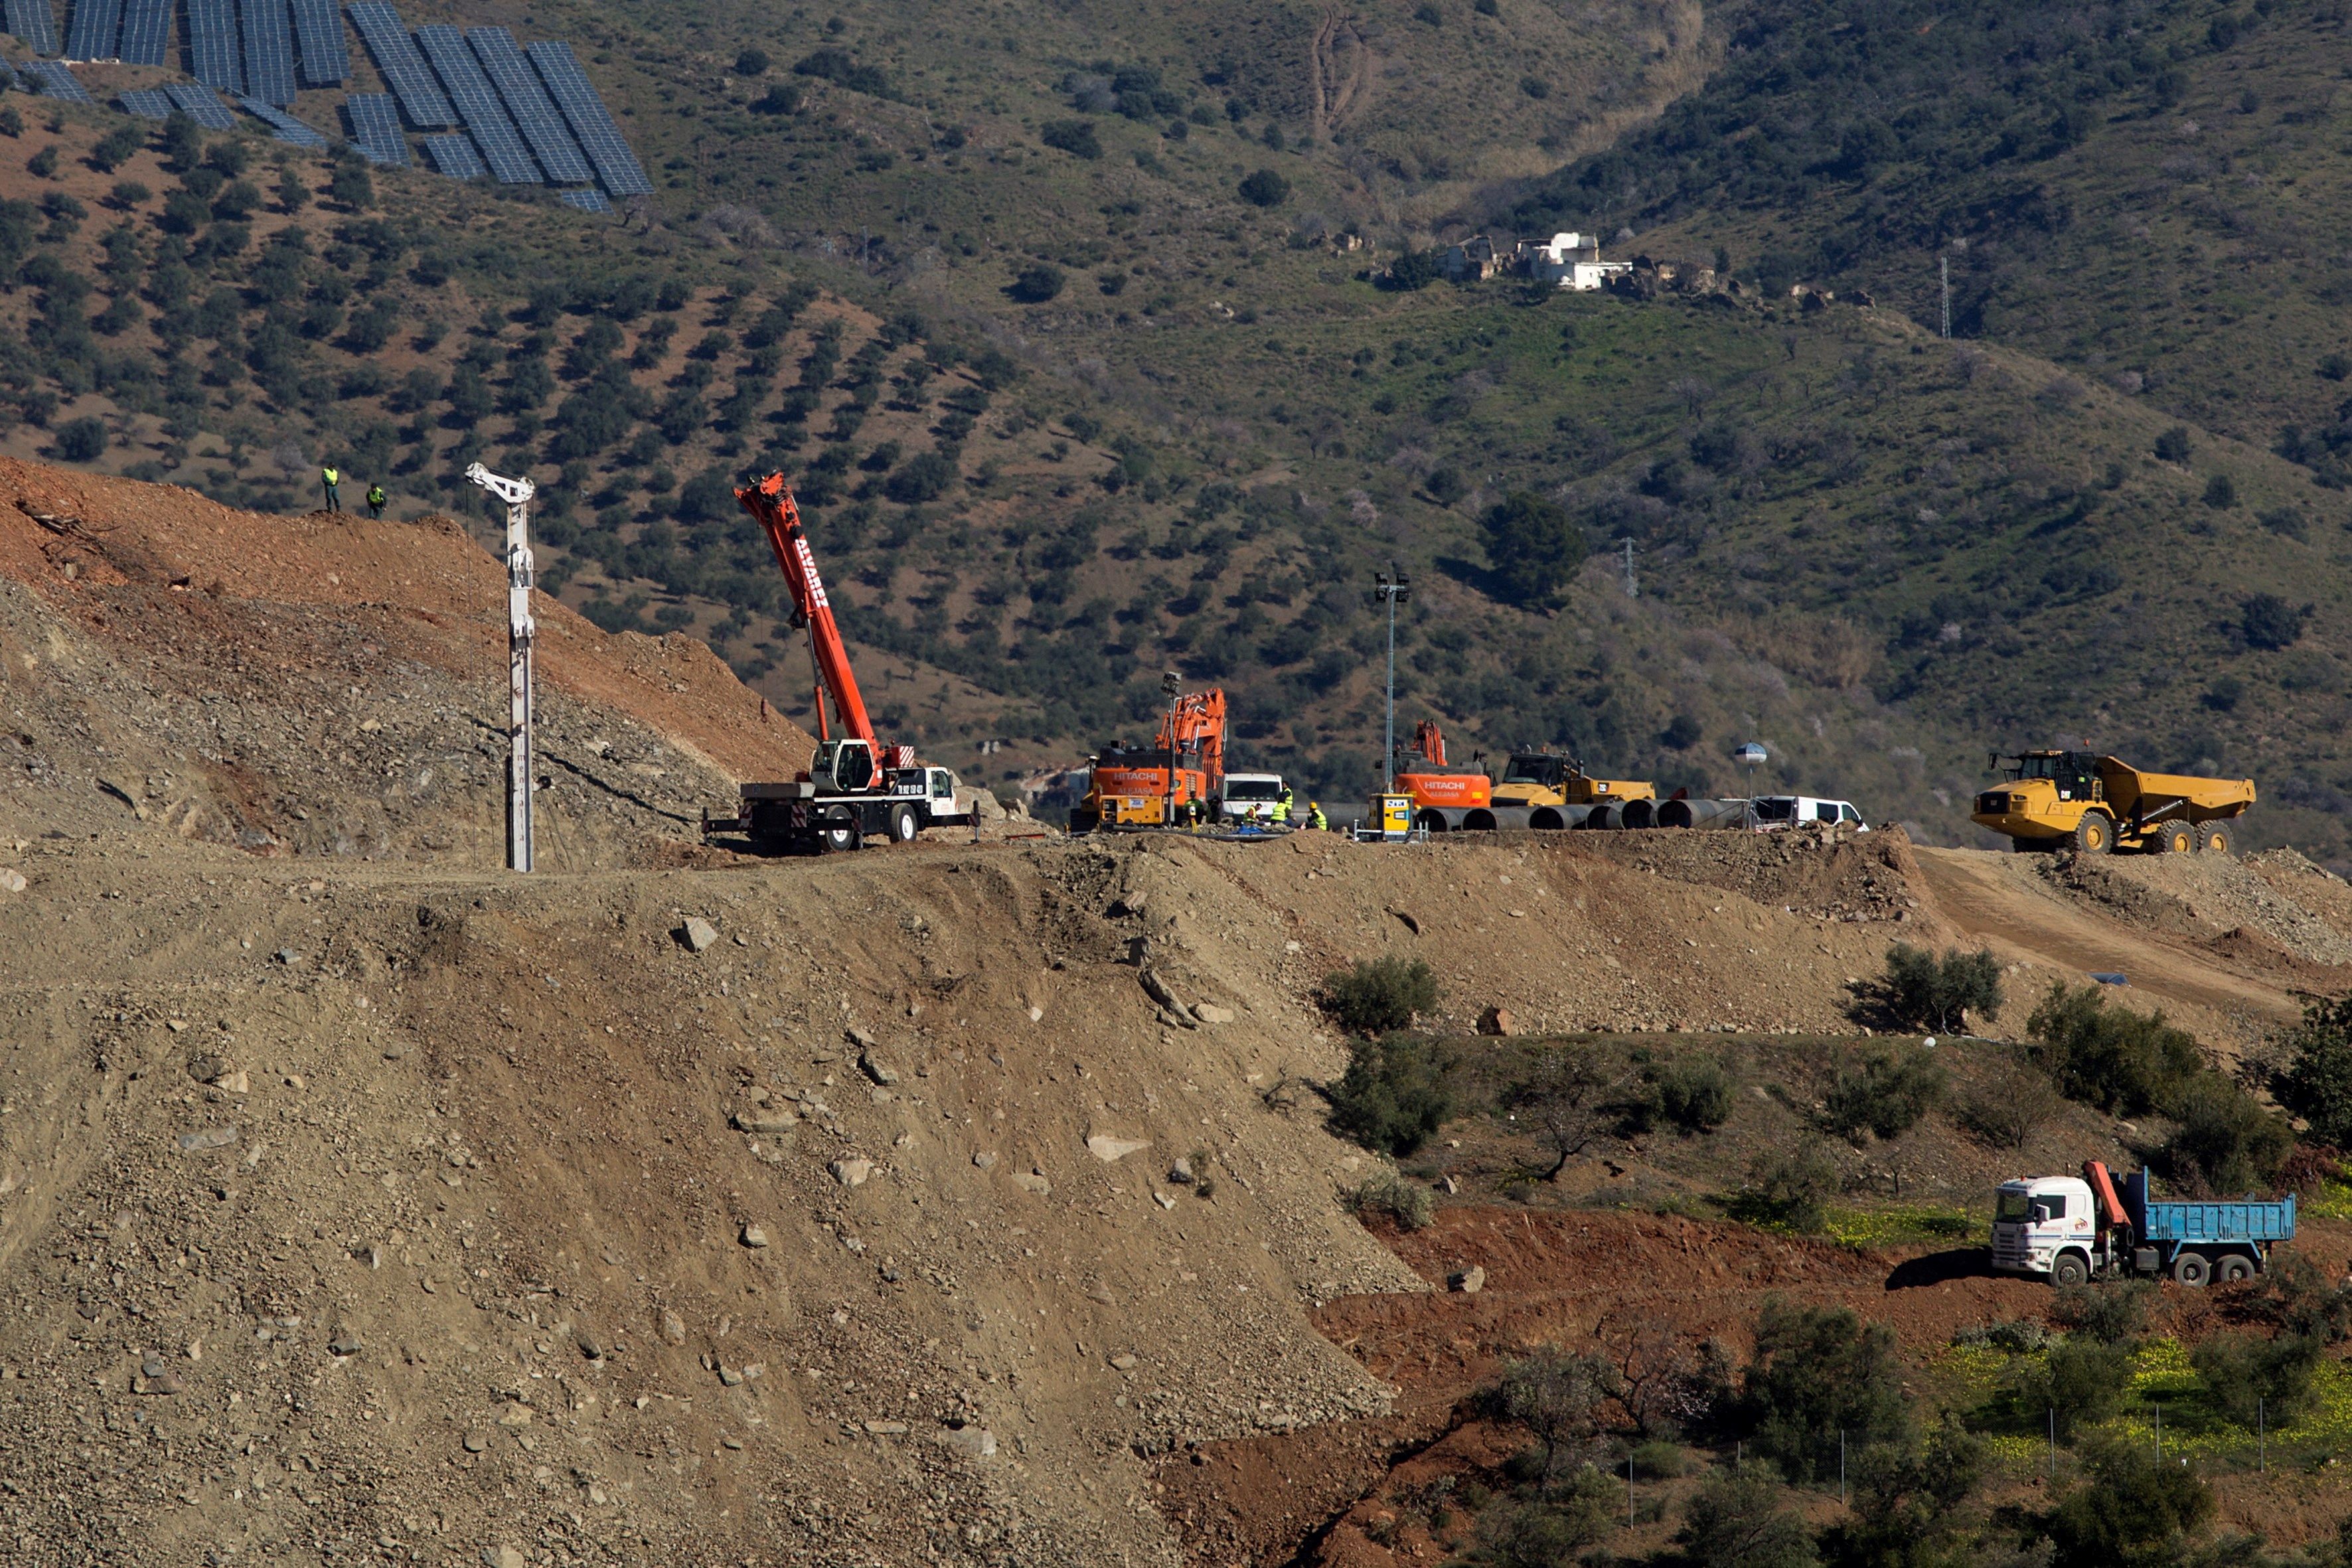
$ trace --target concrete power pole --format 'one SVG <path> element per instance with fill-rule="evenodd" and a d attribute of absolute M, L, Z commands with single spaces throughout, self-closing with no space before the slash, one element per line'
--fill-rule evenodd
<path fill-rule="evenodd" d="M 509 574 L 509 755 L 508 801 L 508 864 L 510 869 L 527 873 L 533 869 L 533 648 L 536 629 L 529 601 L 534 582 L 534 564 L 528 536 L 528 505 L 536 489 L 531 479 L 498 477 L 477 462 L 467 468 L 467 479 L 499 498 L 507 507 L 507 563 Z"/>

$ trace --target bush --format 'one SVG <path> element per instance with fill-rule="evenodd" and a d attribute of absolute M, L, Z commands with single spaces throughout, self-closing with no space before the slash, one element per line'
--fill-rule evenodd
<path fill-rule="evenodd" d="M 1966 1028 L 1970 1013 L 1987 1016 L 1999 1011 L 2003 1002 L 2000 963 L 1987 949 L 1969 953 L 1955 950 L 1942 955 L 1899 942 L 1889 951 L 1883 989 L 1887 1010 L 1904 1026 L 1942 1033 Z"/>
<path fill-rule="evenodd" d="M 2237 503 L 2237 495 L 2233 482 L 2226 473 L 2216 473 L 2210 479 L 2202 498 L 2205 505 L 2211 509 L 2226 510 L 2234 508 Z"/>
<path fill-rule="evenodd" d="M 889 477 L 884 489 L 890 500 L 903 505 L 921 504 L 936 499 L 949 489 L 959 476 L 956 465 L 938 451 L 928 451 L 912 458 Z"/>
<path fill-rule="evenodd" d="M 1743 1373 L 1742 1409 L 1757 1452 L 1777 1462 L 1793 1480 L 1807 1481 L 1837 1473 L 1840 1432 L 1849 1446 L 1863 1447 L 1904 1436 L 1908 1430 L 1907 1402 L 1894 1331 L 1883 1324 L 1867 1323 L 1847 1308 L 1813 1308 L 1775 1300 L 1765 1304 L 1757 1322 L 1755 1355 Z"/>
<path fill-rule="evenodd" d="M 1990 1146 L 2011 1150 L 2021 1149 L 2052 1114 L 2049 1079 L 2021 1062 L 2012 1061 L 1971 1092 L 1958 1112 L 1958 1120 L 1966 1129 Z"/>
<path fill-rule="evenodd" d="M 1438 1131 L 1454 1110 L 1454 1097 L 1447 1082 L 1446 1065 L 1432 1041 L 1401 1035 L 1356 1044 L 1346 1074 L 1328 1091 L 1333 1130 L 1363 1146 L 1398 1157 L 1410 1155 Z"/>
<path fill-rule="evenodd" d="M 2297 608 L 2273 594 L 2258 594 L 2245 598 L 2241 604 L 2241 628 L 2247 645 L 2259 650 L 2273 651 L 2287 648 L 2299 641 L 2315 607 L 2309 604 Z"/>
<path fill-rule="evenodd" d="M 772 64 L 771 58 L 756 46 L 740 50 L 733 66 L 737 74 L 748 77 L 757 77 L 767 71 Z"/>
<path fill-rule="evenodd" d="M 1649 1075 L 1650 1099 L 1659 1115 L 1685 1133 L 1711 1131 L 1727 1121 L 1734 1104 L 1735 1084 L 1720 1060 L 1709 1056 L 1690 1056 L 1654 1068 Z"/>
<path fill-rule="evenodd" d="M 1941 1099 L 1948 1084 L 1948 1076 L 1923 1047 L 1909 1047 L 1897 1051 L 1882 1051 L 1864 1060 L 1858 1071 L 1842 1068 L 1825 1099 L 1827 1126 L 1850 1141 L 1865 1128 L 1881 1139 L 1896 1138 L 1917 1123 Z"/>
<path fill-rule="evenodd" d="M 1496 1402 L 1505 1417 L 1524 1426 L 1544 1447 L 1539 1477 L 1548 1483 L 1580 1447 L 1599 1436 L 1603 1405 L 1624 1391 L 1623 1378 L 1612 1362 L 1598 1352 L 1574 1354 L 1546 1345 L 1528 1357 L 1507 1364 Z"/>
<path fill-rule="evenodd" d="M 1060 294 L 1066 281 L 1060 269 L 1049 264 L 1040 263 L 1025 268 L 1017 275 L 1006 292 L 1017 302 L 1034 304 L 1050 301 Z"/>
<path fill-rule="evenodd" d="M 1619 1495 L 1613 1479 L 1586 1466 L 1574 1472 L 1547 1496 L 1485 1510 L 1478 1515 L 1477 1547 L 1472 1561 L 1486 1568 L 1568 1568 L 1616 1527 L 1619 1516 Z"/>
<path fill-rule="evenodd" d="M 2175 426 L 2161 433 L 2155 441 L 2153 450 L 2155 456 L 2160 460 L 2175 463 L 2187 463 L 2192 455 L 2193 443 L 2190 432 L 2185 426 Z"/>
<path fill-rule="evenodd" d="M 2331 1346 L 2352 1337 L 2352 1283 L 2330 1283 L 2320 1268 L 2300 1252 L 2290 1250 L 2275 1254 L 2264 1276 L 2260 1309 L 2283 1334 L 2308 1338 Z"/>
<path fill-rule="evenodd" d="M 2160 1289 L 2153 1280 L 2137 1279 L 2064 1288 L 2057 1292 L 2053 1315 L 2063 1328 L 2099 1343 L 2130 1346 L 2136 1344 L 2158 1298 Z"/>
<path fill-rule="evenodd" d="M 1409 1027 L 1418 1016 L 1433 1011 L 1440 1002 L 1440 992 L 1435 973 L 1424 960 L 1387 957 L 1363 961 L 1326 976 L 1320 1001 L 1324 1010 L 1343 1028 L 1365 1035 L 1382 1035 Z"/>
<path fill-rule="evenodd" d="M 1262 208 L 1271 208 L 1281 205 L 1287 200 L 1291 193 L 1289 182 L 1275 171 L 1265 167 L 1253 172 L 1239 183 L 1237 193 L 1243 200 Z"/>
<path fill-rule="evenodd" d="M 89 462 L 101 456 L 109 444 L 110 434 L 105 424 L 97 417 L 86 416 L 68 422 L 55 430 L 56 449 L 60 458 L 71 462 Z"/>
<path fill-rule="evenodd" d="M 2132 1350 L 2126 1345 L 2106 1343 L 2088 1334 L 2069 1334 L 2020 1379 L 2019 1398 L 2028 1415 L 2048 1411 L 2059 1440 L 2071 1442 L 2078 1431 L 2111 1417 L 2119 1409 L 2130 1380 Z"/>
<path fill-rule="evenodd" d="M 2291 1333 L 2269 1339 L 2252 1333 L 2221 1333 L 2211 1336 L 2191 1351 L 2191 1363 L 2221 1412 L 2237 1426 L 2250 1430 L 2264 1420 L 2273 1428 L 2300 1414 L 2310 1403 L 2314 1374 L 2323 1354 L 2318 1340 Z"/>
<path fill-rule="evenodd" d="M 1883 1444 L 1864 1449 L 1853 1461 L 1853 1502 L 1850 1521 L 1824 1533 L 1833 1561 L 1860 1568 L 1903 1568 L 1972 1561 L 1971 1553 L 1954 1550 L 1959 1510 L 1976 1490 L 1986 1468 L 1982 1440 L 1961 1429 L 1946 1426 L 1920 1444 Z"/>
<path fill-rule="evenodd" d="M 2106 1003 L 2095 984 L 2074 989 L 2059 983 L 2027 1020 L 2028 1034 L 2039 1046 L 2033 1056 L 2065 1096 L 2112 1114 L 2138 1115 L 2172 1104 L 2204 1065 L 2194 1037 L 2167 1023 L 2161 1012 L 2144 1016 Z"/>
<path fill-rule="evenodd" d="M 2215 1072 L 2194 1079 L 2172 1110 L 2180 1125 L 2158 1152 L 2157 1161 L 2175 1181 L 2190 1189 L 2216 1194 L 2239 1193 L 2270 1184 L 2293 1144 L 2293 1132 L 2282 1118 L 2266 1110 L 2236 1085 Z"/>
<path fill-rule="evenodd" d="M 803 91 L 797 83 L 781 81 L 772 84 L 764 94 L 749 105 L 751 112 L 771 116 L 790 116 L 797 113 L 803 101 Z"/>
<path fill-rule="evenodd" d="M 1391 291 L 1416 291 L 1427 287 L 1442 275 L 1442 256 L 1436 250 L 1407 250 L 1380 276 L 1379 286 Z"/>
<path fill-rule="evenodd" d="M 1083 159 L 1095 160 L 1102 156 L 1102 150 L 1094 123 L 1084 119 L 1047 121 L 1040 129 L 1040 139 L 1046 146 L 1063 151 Z"/>
<path fill-rule="evenodd" d="M 2289 1065 L 2273 1087 L 2280 1103 L 2289 1111 L 2306 1120 L 2313 1139 L 2337 1147 L 2352 1146 L 2352 998 L 2307 1002 L 2302 1022 L 2284 1042 L 2292 1054 Z"/>
<path fill-rule="evenodd" d="M 2085 1479 L 2064 1497 L 2042 1521 L 2057 1548 L 2057 1563 L 2064 1568 L 2110 1568 L 2176 1563 L 2186 1537 L 2210 1518 L 2215 1505 L 2210 1489 L 2196 1473 L 2173 1459 L 2158 1457 L 2137 1436 L 2108 1440 L 2091 1451 Z"/>
<path fill-rule="evenodd" d="M 1810 1138 L 1786 1149 L 1760 1154 L 1750 1168 L 1745 1191 L 1733 1206 L 1738 1217 L 1783 1226 L 1801 1232 L 1817 1232 L 1824 1221 L 1826 1202 L 1839 1191 L 1842 1184 L 1839 1170 L 1824 1146 Z"/>
<path fill-rule="evenodd" d="M 1715 1568 L 1811 1568 L 1818 1560 L 1812 1542 L 1801 1517 L 1784 1503 L 1782 1491 L 1769 1464 L 1751 1462 L 1732 1471 L 1717 1470 L 1685 1503 L 1684 1525 L 1676 1537 L 1689 1563 Z"/>
<path fill-rule="evenodd" d="M 1567 586 L 1590 553 L 1590 543 L 1580 523 L 1559 503 L 1528 491 L 1515 492 L 1488 510 L 1481 521 L 1490 562 L 1507 596 L 1520 605 L 1543 605 Z"/>
<path fill-rule="evenodd" d="M 1369 1214 L 1385 1214 L 1404 1230 L 1423 1230 L 1434 1222 L 1434 1203 L 1430 1191 L 1392 1173 L 1384 1173 L 1342 1193 L 1342 1207 L 1360 1218 Z"/>

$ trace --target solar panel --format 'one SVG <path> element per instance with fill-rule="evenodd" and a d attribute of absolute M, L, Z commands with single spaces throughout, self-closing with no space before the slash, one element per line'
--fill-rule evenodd
<path fill-rule="evenodd" d="M 488 171 L 470 140 L 462 132 L 425 137 L 422 143 L 428 160 L 437 173 L 457 179 L 475 179 L 486 177 Z"/>
<path fill-rule="evenodd" d="M 54 16 L 47 0 L 5 0 L 5 5 L 0 5 L 0 15 L 5 15 L 5 29 L 37 55 L 53 55 L 58 52 Z"/>
<path fill-rule="evenodd" d="M 73 0 L 65 54 L 68 59 L 92 61 L 114 59 L 121 18 L 122 0 Z"/>
<path fill-rule="evenodd" d="M 538 78 L 521 54 L 510 32 L 503 26 L 482 26 L 467 29 L 467 39 L 549 182 L 557 184 L 584 184 L 594 178 L 591 167 Z"/>
<path fill-rule="evenodd" d="M 526 45 L 524 51 L 563 114 L 607 192 L 617 197 L 652 194 L 653 186 L 580 67 L 568 44 L 553 39 Z"/>
<path fill-rule="evenodd" d="M 30 61 L 18 68 L 22 74 L 32 80 L 38 91 L 44 95 L 70 102 L 89 103 L 93 101 L 64 63 L 56 61 Z"/>
<path fill-rule="evenodd" d="M 169 43 L 172 0 L 126 0 L 117 56 L 123 64 L 154 67 L 169 65 Z"/>
<path fill-rule="evenodd" d="M 352 125 L 352 142 L 370 162 L 380 166 L 406 167 L 410 163 L 409 152 L 400 127 L 395 101 L 388 93 L 351 93 L 344 104 Z"/>
<path fill-rule="evenodd" d="M 185 0 L 192 75 L 205 87 L 232 92 L 242 92 L 244 81 L 233 0 Z"/>
<path fill-rule="evenodd" d="M 349 53 L 341 19 L 334 0 L 293 0 L 293 17 L 299 55 L 302 83 L 314 87 L 339 85 L 350 77 Z"/>
<path fill-rule="evenodd" d="M 441 90 L 392 5 L 382 0 L 356 0 L 346 8 L 370 54 L 410 124 L 420 130 L 440 130 L 459 124 L 456 111 Z"/>
<path fill-rule="evenodd" d="M 416 30 L 416 42 L 431 63 L 493 176 L 501 184 L 540 184 L 543 179 L 457 28 L 446 25 L 429 25 Z"/>
<path fill-rule="evenodd" d="M 603 192 L 591 187 L 562 190 L 559 194 L 559 199 L 566 205 L 585 211 L 594 213 L 610 213 L 613 209 L 611 204 Z"/>
<path fill-rule="evenodd" d="M 163 90 L 174 106 L 189 115 L 199 126 L 211 130 L 232 131 L 236 128 L 234 117 L 214 90 L 200 84 L 184 82 L 167 83 Z"/>
<path fill-rule="evenodd" d="M 247 95 L 280 107 L 292 106 L 296 96 L 292 43 L 288 0 L 238 0 Z"/>
<path fill-rule="evenodd" d="M 157 121 L 167 120 L 174 107 L 168 94 L 161 89 L 137 89 L 124 91 L 118 96 L 117 102 L 124 111 L 138 117 Z"/>
<path fill-rule="evenodd" d="M 322 148 L 331 145 L 329 139 L 313 128 L 285 111 L 262 100 L 249 97 L 240 97 L 237 100 L 238 106 L 270 126 L 276 140 L 299 146 Z"/>

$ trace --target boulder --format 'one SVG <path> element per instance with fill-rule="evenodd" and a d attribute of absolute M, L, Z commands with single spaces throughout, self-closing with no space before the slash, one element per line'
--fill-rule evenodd
<path fill-rule="evenodd" d="M 719 935 L 713 924 L 705 919 L 698 916 L 688 918 L 672 933 L 681 945 L 697 953 L 702 952 L 717 943 Z"/>
<path fill-rule="evenodd" d="M 1481 1036 L 1500 1037 L 1512 1037 L 1521 1033 L 1517 1021 L 1509 1011 L 1498 1005 L 1489 1005 L 1482 1013 L 1477 1023 L 1477 1031 Z"/>
<path fill-rule="evenodd" d="M 1123 1138 L 1110 1133 L 1090 1133 L 1086 1141 L 1087 1149 L 1097 1160 L 1106 1163 L 1115 1163 L 1128 1155 L 1150 1147 L 1150 1140 Z"/>
<path fill-rule="evenodd" d="M 1454 1272 L 1448 1276 L 1447 1284 L 1449 1290 L 1467 1294 L 1475 1294 L 1481 1292 L 1486 1280 L 1486 1273 L 1482 1267 L 1474 1265 L 1464 1269 Z"/>

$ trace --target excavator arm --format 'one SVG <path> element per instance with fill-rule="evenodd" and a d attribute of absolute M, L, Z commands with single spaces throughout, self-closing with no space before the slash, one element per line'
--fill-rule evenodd
<path fill-rule="evenodd" d="M 795 606 L 794 624 L 806 629 L 822 690 L 816 710 L 821 740 L 829 738 L 823 698 L 829 698 L 840 729 L 878 752 L 880 749 L 805 534 L 793 496 L 781 473 L 772 473 L 754 486 L 736 489 L 740 506 L 761 525 L 776 557 Z"/>
<path fill-rule="evenodd" d="M 1162 748 L 1183 753 L 1198 748 L 1202 770 L 1210 777 L 1212 789 L 1223 773 L 1223 756 L 1226 725 L 1225 697 L 1221 689 L 1186 695 L 1177 700 L 1171 713 L 1162 722 L 1160 743 Z"/>

